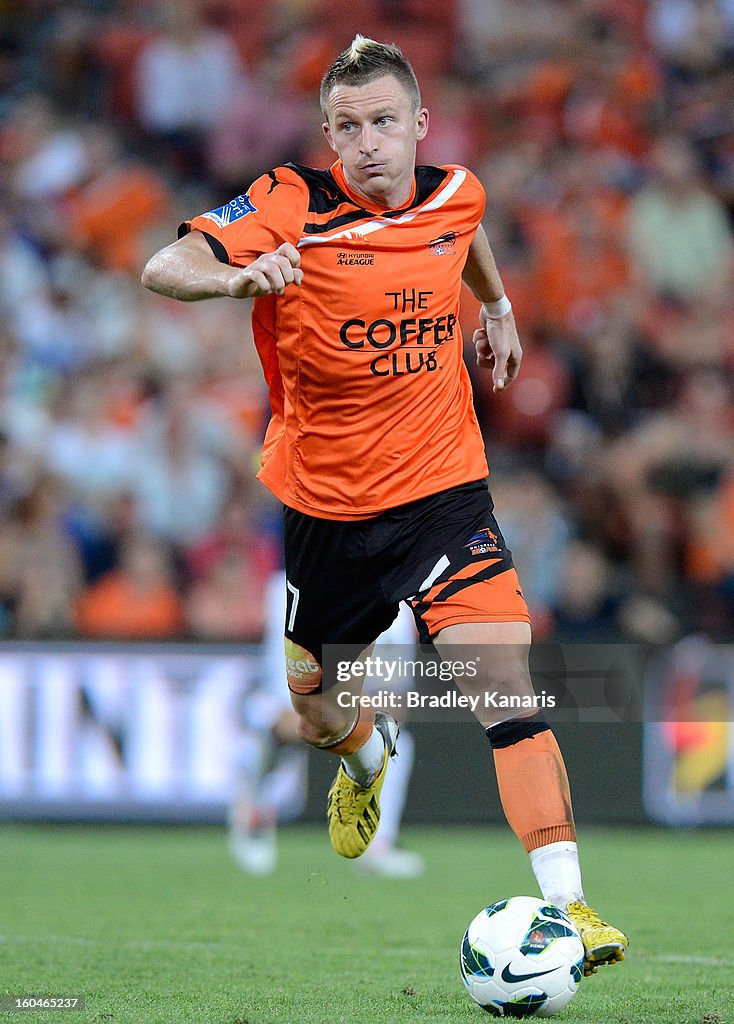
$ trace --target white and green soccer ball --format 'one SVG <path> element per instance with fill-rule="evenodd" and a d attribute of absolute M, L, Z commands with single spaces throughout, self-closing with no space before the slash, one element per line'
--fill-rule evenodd
<path fill-rule="evenodd" d="M 557 906 L 533 897 L 515 896 L 494 903 L 480 912 L 469 925 L 463 938 L 460 955 L 461 974 L 470 997 L 492 1015 L 520 1018 L 532 1016 L 548 1017 L 562 1010 L 574 996 L 583 977 L 584 948 L 577 929 Z"/>

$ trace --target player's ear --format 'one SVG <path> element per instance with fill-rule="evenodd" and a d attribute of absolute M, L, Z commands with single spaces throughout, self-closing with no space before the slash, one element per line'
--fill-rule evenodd
<path fill-rule="evenodd" d="M 324 122 L 322 125 L 323 132 L 328 144 L 332 150 L 337 151 L 334 141 L 330 126 L 328 122 Z"/>
<path fill-rule="evenodd" d="M 416 140 L 421 141 L 427 135 L 429 123 L 429 111 L 425 108 L 421 108 L 416 115 Z"/>

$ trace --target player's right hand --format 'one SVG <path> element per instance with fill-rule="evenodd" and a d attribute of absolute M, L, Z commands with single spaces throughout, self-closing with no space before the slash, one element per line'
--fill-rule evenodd
<path fill-rule="evenodd" d="M 290 284 L 300 285 L 303 278 L 303 272 L 300 268 L 300 253 L 291 243 L 283 243 L 275 252 L 263 254 L 250 264 L 233 275 L 228 284 L 228 295 L 237 298 L 245 298 L 263 296 L 271 294 L 283 295 L 286 287 Z"/>

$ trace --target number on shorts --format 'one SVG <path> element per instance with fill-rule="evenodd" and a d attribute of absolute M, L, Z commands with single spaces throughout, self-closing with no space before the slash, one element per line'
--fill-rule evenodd
<path fill-rule="evenodd" d="M 299 589 L 292 584 L 286 578 L 286 586 L 289 593 L 292 594 L 292 602 L 290 606 L 290 612 L 287 608 L 287 631 L 292 632 L 294 626 L 299 598 Z"/>

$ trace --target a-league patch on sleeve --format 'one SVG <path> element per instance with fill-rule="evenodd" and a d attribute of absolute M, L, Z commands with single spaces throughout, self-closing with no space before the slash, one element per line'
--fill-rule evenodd
<path fill-rule="evenodd" d="M 221 229 L 238 220 L 247 214 L 258 211 L 251 201 L 248 194 L 244 194 L 237 197 L 226 204 L 202 215 L 203 217 L 213 220 Z"/>

